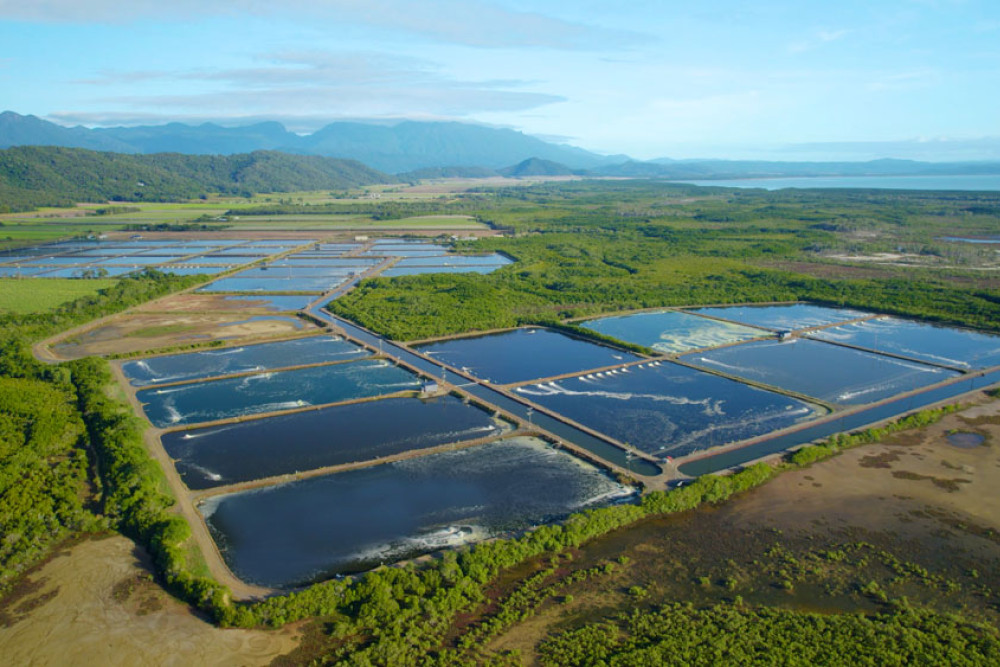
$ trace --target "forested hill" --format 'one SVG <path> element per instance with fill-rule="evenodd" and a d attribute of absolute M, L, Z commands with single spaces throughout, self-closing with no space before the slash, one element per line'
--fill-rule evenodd
<path fill-rule="evenodd" d="M 144 155 L 99 152 L 74 148 L 27 146 L 0 150 L 0 211 L 18 211 L 40 206 L 69 205 L 81 201 L 170 201 L 196 198 L 210 193 L 241 194 L 342 189 L 371 184 L 393 182 L 393 178 L 355 161 L 313 156 L 302 156 L 269 151 L 220 156 L 167 153 Z"/>

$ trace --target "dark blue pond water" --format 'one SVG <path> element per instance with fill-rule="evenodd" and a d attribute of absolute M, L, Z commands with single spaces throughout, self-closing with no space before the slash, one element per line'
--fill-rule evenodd
<path fill-rule="evenodd" d="M 691 312 L 717 317 L 753 326 L 760 326 L 782 330 L 794 330 L 811 327 L 827 325 L 859 318 L 870 314 L 864 312 L 841 308 L 832 308 L 807 304 L 795 304 L 791 305 L 763 306 L 740 306 L 694 309 Z"/>
<path fill-rule="evenodd" d="M 972 376 L 949 385 L 928 390 L 922 393 L 893 400 L 837 419 L 807 427 L 792 433 L 783 434 L 756 444 L 695 461 L 680 466 L 679 471 L 684 475 L 698 476 L 724 470 L 804 444 L 825 438 L 835 433 L 845 432 L 929 406 L 990 385 L 1000 382 L 1000 371 L 995 371 L 983 377 Z"/>
<path fill-rule="evenodd" d="M 441 549 L 528 528 L 587 506 L 605 504 L 626 495 L 629 491 L 589 465 L 529 438 L 517 439 L 321 477 L 213 499 L 202 506 L 209 527 L 229 567 L 240 579 L 260 585 L 283 587 L 328 578 L 335 574 L 355 572 Z"/>
<path fill-rule="evenodd" d="M 366 349 L 339 338 L 327 336 L 311 337 L 278 342 L 149 358 L 142 360 L 125 362 L 121 369 L 133 386 L 145 386 L 239 373 L 244 373 L 305 364 L 357 359 L 371 355 Z"/>
<path fill-rule="evenodd" d="M 772 334 L 766 331 L 674 311 L 656 311 L 601 318 L 580 323 L 580 326 L 620 340 L 652 348 L 667 354 L 720 345 Z"/>
<path fill-rule="evenodd" d="M 498 384 L 518 382 L 626 363 L 641 358 L 633 354 L 578 339 L 548 329 L 520 329 L 513 331 L 469 338 L 456 339 L 416 346 L 419 351 L 453 367 Z"/>
<path fill-rule="evenodd" d="M 977 332 L 970 330 L 945 327 L 894 318 L 885 318 L 851 324 L 816 332 L 811 337 L 863 347 L 965 369 L 982 369 L 1000 364 L 1000 336 Z"/>
<path fill-rule="evenodd" d="M 356 362 L 281 372 L 267 372 L 255 375 L 139 391 L 136 396 L 143 404 L 144 411 L 154 425 L 162 428 L 325 404 L 418 389 L 421 384 L 412 373 L 380 360 L 364 360 Z"/>
<path fill-rule="evenodd" d="M 537 425 L 558 437 L 591 452 L 602 459 L 623 467 L 630 466 L 633 473 L 653 477 L 663 471 L 658 465 L 643 459 L 630 459 L 622 449 L 590 433 L 543 413 L 534 413 L 532 418 Z M 465 384 L 464 390 L 483 401 L 522 418 L 528 418 L 530 407 L 487 384 Z M 385 350 L 432 377 L 442 378 L 442 370 L 439 365 L 389 341 L 383 341 Z M 380 346 L 380 337 L 346 320 L 334 317 L 314 306 L 310 312 L 341 327 L 353 337 L 374 346 Z"/>
<path fill-rule="evenodd" d="M 589 427 L 658 457 L 678 457 L 703 449 L 749 438 L 792 425 L 815 416 L 814 408 L 801 401 L 667 362 L 652 362 L 621 370 L 520 387 L 515 390 L 517 394 Z"/>
<path fill-rule="evenodd" d="M 954 377 L 958 373 L 926 365 L 810 340 L 799 339 L 785 342 L 769 341 L 748 343 L 732 347 L 684 356 L 682 360 L 690 363 L 818 398 L 831 403 L 855 405 L 873 402 Z"/>
<path fill-rule="evenodd" d="M 352 462 L 370 460 L 410 451 L 501 434 L 505 427 L 493 421 L 485 411 L 464 403 L 454 396 L 442 396 L 432 399 L 396 398 L 339 406 L 242 423 L 164 434 L 162 442 L 185 483 L 192 489 L 201 489 Z"/>

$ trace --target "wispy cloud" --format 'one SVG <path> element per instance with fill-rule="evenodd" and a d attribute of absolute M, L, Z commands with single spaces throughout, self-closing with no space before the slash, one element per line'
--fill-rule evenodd
<path fill-rule="evenodd" d="M 789 53 L 801 53 L 812 50 L 827 44 L 838 41 L 849 35 L 852 31 L 845 29 L 837 30 L 819 30 L 807 37 L 789 44 L 788 49 Z"/>
<path fill-rule="evenodd" d="M 91 102 L 110 109 L 107 119 L 114 118 L 124 108 L 141 115 L 152 110 L 171 109 L 177 113 L 216 117 L 254 115 L 288 117 L 303 109 L 327 109 L 325 118 L 348 116 L 425 116 L 461 118 L 477 113 L 521 111 L 565 100 L 562 96 L 524 90 L 529 82 L 513 79 L 473 81 L 456 79 L 443 74 L 435 64 L 421 59 L 374 53 L 301 51 L 270 54 L 259 58 L 260 65 L 246 68 L 104 72 L 98 77 L 74 82 L 95 89 L 108 91 Z M 93 123 L 95 119 L 64 112 L 57 117 L 64 121 Z M 154 83 L 155 92 L 145 93 L 139 84 Z"/>
<path fill-rule="evenodd" d="M 417 3 L 407 0 L 287 0 L 279 3 L 272 0 L 170 0 L 41 0 L 34 2 L 19 0 L 0 0 L 0 19 L 50 23 L 102 24 L 122 24 L 144 19 L 189 22 L 204 18 L 259 16 L 336 27 L 345 23 L 410 34 L 437 41 L 476 47 L 538 47 L 569 50 L 619 48 L 654 40 L 651 35 L 634 31 L 614 30 L 539 13 L 513 10 L 485 0 L 433 0 Z"/>
<path fill-rule="evenodd" d="M 932 68 L 925 68 L 916 70 L 882 74 L 867 84 L 867 89 L 873 92 L 897 92 L 927 87 L 941 80 L 942 75 L 939 70 Z"/>

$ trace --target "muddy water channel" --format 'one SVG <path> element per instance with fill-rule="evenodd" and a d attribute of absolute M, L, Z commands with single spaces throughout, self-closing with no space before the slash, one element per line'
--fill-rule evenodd
<path fill-rule="evenodd" d="M 355 572 L 440 549 L 525 529 L 590 505 L 629 495 L 630 491 L 602 473 L 571 456 L 530 438 L 515 438 L 486 445 L 210 499 L 201 508 L 229 567 L 243 580 L 262 585 L 281 587 L 327 578 L 338 573 Z"/>

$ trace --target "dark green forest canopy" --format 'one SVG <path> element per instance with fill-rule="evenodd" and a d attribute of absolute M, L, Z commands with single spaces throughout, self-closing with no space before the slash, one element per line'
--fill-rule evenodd
<path fill-rule="evenodd" d="M 30 210 L 35 207 L 72 205 L 78 202 L 125 201 L 178 201 L 192 199 L 214 193 L 242 195 L 264 192 L 284 192 L 352 188 L 364 185 L 393 182 L 392 178 L 354 161 L 267 151 L 221 156 L 168 153 L 138 155 L 98 152 L 82 149 L 29 146 L 0 150 L 0 212 Z"/>
<path fill-rule="evenodd" d="M 516 263 L 485 276 L 444 274 L 368 280 L 330 306 L 336 312 L 398 339 L 415 339 L 467 331 L 552 322 L 559 319 L 635 308 L 800 300 L 850 306 L 992 329 L 1000 328 L 1000 292 L 993 288 L 969 289 L 954 286 L 958 281 L 927 268 L 894 268 L 876 277 L 819 278 L 806 268 L 790 272 L 782 264 L 817 260 L 819 250 L 844 247 L 857 252 L 885 252 L 905 244 L 918 253 L 960 253 L 935 239 L 960 223 L 964 233 L 976 235 L 996 229 L 1000 199 L 997 194 L 860 191 L 746 192 L 644 182 L 590 182 L 538 186 L 478 193 L 478 218 L 509 232 L 512 238 L 487 238 L 457 245 L 460 252 L 501 251 L 516 259 Z M 442 210 L 471 212 L 468 198 Z M 979 276 L 968 271 L 962 279 L 978 280 Z M 396 203 L 396 215 L 408 204 Z"/>

